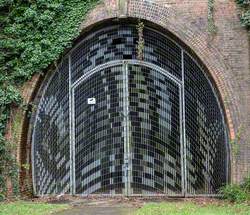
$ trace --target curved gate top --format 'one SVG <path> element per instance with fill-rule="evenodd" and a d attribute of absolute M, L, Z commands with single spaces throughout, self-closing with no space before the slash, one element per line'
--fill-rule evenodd
<path fill-rule="evenodd" d="M 229 158 L 226 128 L 222 110 L 215 89 L 201 66 L 184 48 L 164 34 L 148 27 L 144 27 L 144 35 L 145 45 L 143 49 L 143 61 L 136 60 L 136 50 L 138 39 L 136 26 L 121 24 L 102 28 L 86 36 L 68 55 L 64 57 L 59 68 L 42 87 L 34 123 L 32 141 L 32 158 L 34 191 L 37 195 L 67 193 L 84 195 L 95 194 L 120 195 L 173 195 L 178 196 L 201 194 L 215 194 L 221 186 L 228 181 L 228 174 Z"/>

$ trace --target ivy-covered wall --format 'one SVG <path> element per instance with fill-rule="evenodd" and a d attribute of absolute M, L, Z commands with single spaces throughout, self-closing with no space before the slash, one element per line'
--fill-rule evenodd
<path fill-rule="evenodd" d="M 11 178 L 14 189 L 14 194 L 18 195 L 18 183 L 17 179 L 18 169 L 13 151 L 15 151 L 15 143 L 8 142 L 5 138 L 6 125 L 10 115 L 10 111 L 12 107 L 19 105 L 26 107 L 22 100 L 19 90 L 23 83 L 31 78 L 33 74 L 38 72 L 42 73 L 45 68 L 52 63 L 56 64 L 56 60 L 59 58 L 61 53 L 67 48 L 71 46 L 71 41 L 79 35 L 79 26 L 87 12 L 97 4 L 99 0 L 24 0 L 20 1 L 12 0 L 0 0 L 0 199 L 3 198 L 7 191 L 6 182 L 6 178 Z"/>

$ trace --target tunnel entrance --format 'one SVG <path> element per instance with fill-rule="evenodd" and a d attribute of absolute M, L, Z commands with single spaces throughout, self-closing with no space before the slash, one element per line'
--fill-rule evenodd
<path fill-rule="evenodd" d="M 167 35 L 150 27 L 145 26 L 143 35 L 145 42 L 143 49 L 143 61 L 136 59 L 136 50 L 138 39 L 136 26 L 131 24 L 118 24 L 100 28 L 85 36 L 63 59 L 59 67 L 41 87 L 32 133 L 32 158 L 34 191 L 36 195 L 55 194 L 78 194 L 82 195 L 97 194 L 134 196 L 135 195 L 162 195 L 175 196 L 216 194 L 219 188 L 228 181 L 229 155 L 228 151 L 226 127 L 223 112 L 215 89 L 204 69 L 192 55 L 180 44 Z"/>

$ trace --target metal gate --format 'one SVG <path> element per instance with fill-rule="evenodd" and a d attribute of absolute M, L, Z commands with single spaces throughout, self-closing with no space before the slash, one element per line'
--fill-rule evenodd
<path fill-rule="evenodd" d="M 73 155 L 73 182 L 72 186 L 76 194 L 108 194 L 139 195 L 182 194 L 182 167 L 183 159 L 181 151 L 182 147 L 181 133 L 182 127 L 181 92 L 181 83 L 174 78 L 171 74 L 151 64 L 134 61 L 117 61 L 95 69 L 83 76 L 72 87 L 72 103 Z"/>
<path fill-rule="evenodd" d="M 225 121 L 216 90 L 202 67 L 197 60 L 175 41 L 164 34 L 148 27 L 144 28 L 145 45 L 143 55 L 143 61 L 136 60 L 136 46 L 138 39 L 135 26 L 126 24 L 105 27 L 91 33 L 66 55 L 53 75 L 44 81 L 37 98 L 37 110 L 33 117 L 34 123 L 32 134 L 32 160 L 34 193 L 38 195 L 53 194 L 74 194 L 87 195 L 92 194 L 133 196 L 138 195 L 166 195 L 170 196 L 207 195 L 216 194 L 220 187 L 228 181 L 229 157 L 229 151 Z"/>

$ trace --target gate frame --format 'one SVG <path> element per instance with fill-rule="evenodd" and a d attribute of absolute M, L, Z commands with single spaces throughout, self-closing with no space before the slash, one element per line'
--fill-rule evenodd
<path fill-rule="evenodd" d="M 76 194 L 75 173 L 75 110 L 75 102 L 74 98 L 75 90 L 81 83 L 94 74 L 101 71 L 103 69 L 109 68 L 113 66 L 122 66 L 123 72 L 127 76 L 128 69 L 128 65 L 133 65 L 144 66 L 148 68 L 153 69 L 162 74 L 176 84 L 179 90 L 179 105 L 180 111 L 179 115 L 180 119 L 180 138 L 181 172 L 181 184 L 182 190 L 180 194 L 173 194 L 173 195 L 165 193 L 166 194 L 133 194 L 132 190 L 129 189 L 129 181 L 125 180 L 125 193 L 121 194 L 101 194 L 101 196 L 130 196 L 128 197 L 139 196 L 155 196 L 178 197 L 182 197 L 186 196 L 186 161 L 185 163 L 186 157 L 185 136 L 183 132 L 185 131 L 185 110 L 183 106 L 185 102 L 184 99 L 184 79 L 183 73 L 182 75 L 182 80 L 180 80 L 176 77 L 166 70 L 154 64 L 148 62 L 137 60 L 114 60 L 97 66 L 84 74 L 79 78 L 72 84 L 71 81 L 71 76 L 69 76 L 69 110 L 70 118 L 69 116 L 70 129 L 69 133 L 70 137 L 70 180 L 71 186 L 70 190 L 72 195 L 87 196 L 100 196 L 99 194 Z M 130 153 L 124 151 L 124 161 L 127 156 L 130 160 Z M 69 57 L 69 73 L 71 73 L 71 57 Z M 125 149 L 128 143 L 125 139 L 124 144 Z M 184 67 L 182 64 L 182 73 L 184 72 Z M 127 171 L 132 168 L 129 166 Z M 126 118 L 126 114 L 123 113 L 125 118 Z M 183 50 L 182 52 L 182 58 L 183 56 Z M 130 175 L 128 175 L 129 180 Z M 183 59 L 182 62 L 183 65 Z"/>
<path fill-rule="evenodd" d="M 163 35 L 169 39 L 181 48 L 182 62 L 181 61 L 182 69 L 182 74 L 181 81 L 179 80 L 171 74 L 168 74 L 181 83 L 182 87 L 181 93 L 182 101 L 182 112 L 183 122 L 181 123 L 183 131 L 181 134 L 182 135 L 184 148 L 183 150 L 185 154 L 182 156 L 186 157 L 186 152 L 185 119 L 185 113 L 184 78 L 184 53 L 188 55 L 196 64 L 202 71 L 206 78 L 215 96 L 221 112 L 221 115 L 223 119 L 225 140 L 226 148 L 226 160 L 225 160 L 227 168 L 226 170 L 227 182 L 230 182 L 231 162 L 231 153 L 229 141 L 229 134 L 231 134 L 231 130 L 228 128 L 227 119 L 228 115 L 223 107 L 223 102 L 221 101 L 220 92 L 217 88 L 218 86 L 210 75 L 205 70 L 202 66 L 202 61 L 200 61 L 191 55 L 190 51 L 181 45 L 175 40 L 167 35 L 163 34 L 162 31 L 159 31 L 154 28 L 147 26 L 150 30 L 155 31 Z M 34 164 L 34 128 L 36 124 L 37 118 L 37 112 L 33 113 L 30 121 L 33 123 L 32 128 L 30 128 L 29 134 L 31 141 L 31 157 L 32 175 L 33 189 L 36 196 L 40 196 L 36 192 L 36 184 L 34 174 L 35 169 Z M 79 43 L 68 52 L 65 55 L 63 59 L 68 59 L 69 63 L 69 112 L 71 111 L 72 95 L 71 88 L 80 78 L 73 84 L 71 80 L 71 53 L 76 47 L 84 41 L 80 41 Z M 47 74 L 45 78 L 48 82 L 44 85 L 44 81 L 39 88 L 37 95 L 39 95 L 38 105 L 40 105 L 40 101 L 43 97 L 45 91 L 51 80 L 56 72 L 58 72 L 57 68 L 53 73 Z M 187 190 L 183 190 L 182 195 L 174 195 L 174 197 L 209 197 L 220 196 L 220 194 L 193 194 L 187 193 Z M 140 65 L 146 64 L 154 67 L 161 68 L 159 69 L 168 72 L 160 67 L 154 64 L 142 61 L 136 60 L 115 60 L 95 67 L 95 68 L 89 71 L 97 69 L 97 68 L 117 61 L 124 62 L 128 61 L 133 62 L 140 62 Z M 75 195 L 72 191 L 74 184 L 72 178 L 74 173 L 70 168 L 70 194 Z M 72 159 L 72 152 L 73 148 L 71 143 L 72 139 L 71 135 L 69 135 L 70 141 L 70 163 Z M 72 118 L 71 114 L 69 114 L 70 126 L 70 133 L 72 130 Z M 186 178 L 186 159 L 184 159 L 185 164 L 184 167 L 185 180 Z M 185 189 L 186 187 L 186 180 L 182 183 L 185 183 Z M 101 194 L 102 197 L 107 195 L 105 194 Z M 163 195 L 164 196 L 172 197 L 169 195 Z M 97 194 L 89 194 L 94 196 Z M 143 196 L 141 195 L 134 195 L 137 196 Z M 118 194 L 114 194 L 118 196 Z M 37 98 L 34 99 L 37 100 Z M 47 195 L 42 196 L 48 196 Z M 107 196 L 111 195 L 109 194 Z"/>

